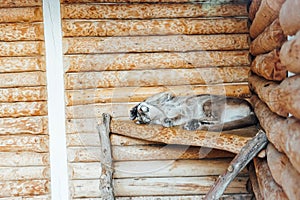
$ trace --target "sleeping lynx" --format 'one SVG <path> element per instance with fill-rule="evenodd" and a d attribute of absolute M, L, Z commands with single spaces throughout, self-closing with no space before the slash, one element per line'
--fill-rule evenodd
<path fill-rule="evenodd" d="M 135 121 L 139 124 L 157 124 L 162 125 L 165 127 L 170 127 L 180 125 L 187 130 L 207 130 L 216 131 L 227 130 L 244 127 L 255 124 L 257 121 L 250 104 L 245 100 L 237 98 L 217 95 L 201 95 L 181 97 L 182 96 L 175 96 L 168 92 L 164 92 L 155 95 L 138 104 L 130 110 L 130 119 Z"/>

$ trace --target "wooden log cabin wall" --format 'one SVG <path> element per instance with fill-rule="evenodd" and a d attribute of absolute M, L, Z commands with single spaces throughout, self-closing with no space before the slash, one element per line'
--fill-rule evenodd
<path fill-rule="evenodd" d="M 299 11 L 300 7 L 300 1 L 294 0 L 253 0 L 250 6 L 249 14 L 252 21 L 250 29 L 250 36 L 253 38 L 250 46 L 250 52 L 254 57 L 251 67 L 251 73 L 249 79 L 249 85 L 254 94 L 251 99 L 253 105 L 261 126 L 266 132 L 270 142 L 267 148 L 267 159 L 254 159 L 254 169 L 256 174 L 250 175 L 255 195 L 257 199 L 299 199 L 300 193 L 299 186 L 300 170 L 299 166 L 300 150 L 300 141 L 299 137 L 300 133 L 300 79 L 299 75 L 300 69 L 300 15 Z"/>
<path fill-rule="evenodd" d="M 36 0 L 13 1 L 7 0 L 0 0 L 0 199 L 18 199 L 18 196 L 22 196 L 22 199 L 49 199 L 50 195 L 50 174 L 49 159 L 47 113 L 47 100 L 44 49 L 43 19 L 42 10 L 42 1 Z"/>

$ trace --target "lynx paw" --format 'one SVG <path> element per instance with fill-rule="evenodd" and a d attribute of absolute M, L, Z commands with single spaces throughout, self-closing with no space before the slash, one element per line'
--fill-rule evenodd
<path fill-rule="evenodd" d="M 192 120 L 183 125 L 183 129 L 192 131 L 195 130 L 200 129 L 201 125 L 202 124 L 198 121 L 200 120 L 193 119 L 195 120 Z"/>
<path fill-rule="evenodd" d="M 172 127 L 173 126 L 173 122 L 170 118 L 166 118 L 163 120 L 163 124 L 161 124 L 165 127 Z"/>

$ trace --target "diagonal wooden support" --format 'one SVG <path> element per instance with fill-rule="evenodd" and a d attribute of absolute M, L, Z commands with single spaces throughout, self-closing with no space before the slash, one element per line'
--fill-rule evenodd
<path fill-rule="evenodd" d="M 101 159 L 100 157 L 101 165 L 101 169 L 100 184 L 100 188 L 103 200 L 104 199 L 110 199 L 112 200 L 116 198 L 114 198 L 114 194 L 112 180 L 113 169 L 112 162 L 111 144 L 110 141 L 110 125 L 111 117 L 109 114 L 103 113 L 102 116 L 102 121 L 97 127 L 100 139 L 101 147 Z"/>
<path fill-rule="evenodd" d="M 264 131 L 260 130 L 259 130 L 256 136 L 249 140 L 246 144 L 241 150 L 235 157 L 230 164 L 228 168 L 224 174 L 220 176 L 219 177 L 215 183 L 211 188 L 204 199 L 206 200 L 210 200 L 219 199 L 222 195 L 227 187 L 231 182 L 246 165 L 265 147 L 268 142 L 267 137 Z"/>

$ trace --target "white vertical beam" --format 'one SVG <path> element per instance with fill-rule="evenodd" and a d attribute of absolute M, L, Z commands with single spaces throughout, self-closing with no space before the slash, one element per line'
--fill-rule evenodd
<path fill-rule="evenodd" d="M 61 17 L 60 16 L 60 0 L 43 0 L 44 31 L 45 40 L 46 58 L 47 89 L 48 95 L 48 120 L 50 143 L 50 156 L 51 178 L 51 199 L 60 200 L 65 200 L 69 199 L 68 175 L 67 166 L 67 155 L 65 129 L 65 113 L 64 90 L 64 74 L 63 65 L 62 42 Z"/>

